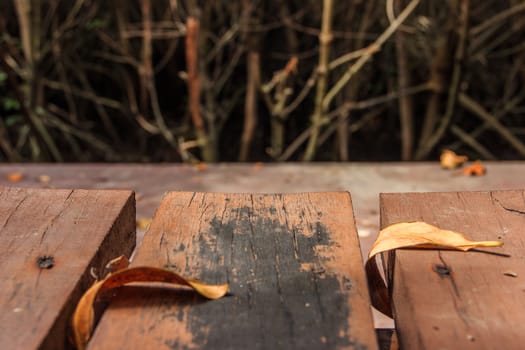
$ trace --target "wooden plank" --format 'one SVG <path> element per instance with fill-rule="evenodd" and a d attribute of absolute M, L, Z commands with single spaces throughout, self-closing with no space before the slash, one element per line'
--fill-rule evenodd
<path fill-rule="evenodd" d="M 123 348 L 128 349 L 173 349 L 177 348 L 244 349 L 314 349 L 324 348 L 369 349 L 377 348 L 359 243 L 355 228 L 349 193 L 325 193 L 272 195 L 171 192 L 165 196 L 132 264 L 170 267 L 188 277 L 194 277 L 209 283 L 230 283 L 230 295 L 222 299 L 208 302 L 190 292 L 142 287 L 126 288 L 114 299 L 102 318 L 89 345 L 89 349 Z"/>
<path fill-rule="evenodd" d="M 122 254 L 130 255 L 135 245 L 135 202 L 133 192 L 127 191 L 26 189 L 5 187 L 0 189 L 0 280 L 2 284 L 0 291 L 0 344 L 3 349 L 63 349 L 67 343 L 66 331 L 73 309 L 81 294 L 93 281 L 89 270 L 102 271 L 107 260 Z"/>
<path fill-rule="evenodd" d="M 525 323 L 525 243 L 523 232 L 525 225 L 525 191 L 494 191 L 490 192 L 426 193 L 381 194 L 381 227 L 397 222 L 421 220 L 440 227 L 465 233 L 470 238 L 477 240 L 503 240 L 504 248 L 492 248 L 492 251 L 510 253 L 510 258 L 476 252 L 463 253 L 454 251 L 401 250 L 395 251 L 395 259 L 389 270 L 393 272 L 392 298 L 397 332 L 401 349 L 521 349 L 525 343 L 525 333 L 522 328 Z M 505 275 L 506 271 L 517 272 L 517 278 Z"/>

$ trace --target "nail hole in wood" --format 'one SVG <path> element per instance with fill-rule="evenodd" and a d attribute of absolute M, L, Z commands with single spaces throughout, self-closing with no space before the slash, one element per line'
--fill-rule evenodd
<path fill-rule="evenodd" d="M 42 256 L 38 257 L 36 262 L 38 267 L 41 269 L 50 269 L 54 267 L 55 263 L 54 257 L 52 256 Z"/>
<path fill-rule="evenodd" d="M 441 276 L 449 276 L 451 273 L 450 269 L 446 266 L 442 265 L 436 265 L 438 264 L 434 265 L 433 270 Z"/>

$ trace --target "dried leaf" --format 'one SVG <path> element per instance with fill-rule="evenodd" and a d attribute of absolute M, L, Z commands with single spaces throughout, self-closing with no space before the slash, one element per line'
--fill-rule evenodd
<path fill-rule="evenodd" d="M 499 247 L 503 245 L 503 242 L 497 241 L 472 241 L 466 238 L 463 234 L 453 231 L 441 229 L 437 227 L 424 222 L 403 222 L 390 225 L 381 230 L 369 253 L 368 260 L 365 267 L 366 269 L 369 288 L 373 306 L 380 311 L 388 316 L 392 317 L 392 312 L 390 304 L 389 295 L 386 285 L 382 278 L 377 265 L 376 256 L 380 253 L 401 248 L 406 248 L 451 249 L 465 251 L 475 248 L 486 247 Z"/>
<path fill-rule="evenodd" d="M 93 306 L 99 295 L 111 289 L 133 282 L 160 282 L 191 287 L 198 293 L 204 297 L 210 299 L 217 299 L 222 297 L 228 292 L 228 285 L 210 285 L 194 280 L 185 278 L 171 271 L 153 267 L 135 267 L 131 268 L 125 268 L 108 274 L 105 279 L 97 282 L 85 292 L 79 301 L 73 315 L 72 325 L 75 343 L 78 349 L 84 349 L 92 333 L 95 318 Z M 109 269 L 115 269 L 119 267 L 127 265 L 127 259 L 117 258 L 108 263 Z"/>
<path fill-rule="evenodd" d="M 139 229 L 147 229 L 150 225 L 152 221 L 152 219 L 148 218 L 141 218 L 137 220 L 136 221 L 136 227 Z"/>
<path fill-rule="evenodd" d="M 458 155 L 454 152 L 450 150 L 446 149 L 441 153 L 440 158 L 440 163 L 442 168 L 447 169 L 453 169 L 457 168 L 467 161 L 468 157 L 466 156 Z"/>
<path fill-rule="evenodd" d="M 7 181 L 12 182 L 19 182 L 24 179 L 24 174 L 20 172 L 15 172 L 7 174 Z"/>
<path fill-rule="evenodd" d="M 38 177 L 38 181 L 39 183 L 46 184 L 50 183 L 51 179 L 52 178 L 48 175 L 43 174 Z"/>
<path fill-rule="evenodd" d="M 466 238 L 460 233 L 454 231 L 444 230 L 424 222 L 403 222 L 390 225 L 381 230 L 370 251 L 369 258 L 381 252 L 401 248 L 413 247 L 418 248 L 445 248 L 466 251 L 473 248 L 486 247 L 498 247 L 504 244 L 499 241 L 472 241 Z"/>
<path fill-rule="evenodd" d="M 202 172 L 206 170 L 207 168 L 207 164 L 203 162 L 202 162 L 195 164 L 195 167 L 197 170 Z"/>
<path fill-rule="evenodd" d="M 486 173 L 486 169 L 482 166 L 481 161 L 477 160 L 471 165 L 470 166 L 463 169 L 463 174 L 467 176 L 481 176 L 485 174 Z"/>

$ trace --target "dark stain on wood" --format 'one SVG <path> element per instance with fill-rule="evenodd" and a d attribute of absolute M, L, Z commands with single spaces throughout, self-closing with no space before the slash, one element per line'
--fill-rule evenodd
<path fill-rule="evenodd" d="M 355 230 L 349 194 L 343 193 L 280 195 L 259 195 L 188 193 L 169 193 L 164 199 L 140 248 L 132 265 L 164 265 L 177 266 L 177 272 L 210 283 L 230 283 L 230 292 L 227 297 L 213 301 L 207 301 L 195 295 L 180 299 L 174 294 L 171 298 L 159 291 L 146 293 L 147 298 L 136 295 L 118 296 L 105 313 L 90 344 L 91 349 L 118 346 L 128 348 L 155 348 L 272 349 L 307 349 L 330 348 L 353 349 L 376 349 L 377 345 L 370 310 L 358 240 Z M 120 334 L 133 334 L 125 338 Z"/>
<path fill-rule="evenodd" d="M 210 331 L 194 338 L 196 342 L 218 347 L 241 348 L 249 346 L 253 349 L 321 347 L 350 346 L 350 340 L 339 336 L 339 332 L 352 331 L 348 322 L 350 310 L 345 294 L 337 292 L 343 288 L 336 276 L 325 273 L 322 260 L 316 255 L 315 248 L 321 246 L 330 247 L 330 232 L 320 223 L 316 223 L 315 236 L 294 235 L 288 227 L 281 225 L 278 221 L 254 215 L 249 207 L 238 209 L 239 218 L 223 223 L 217 217 L 212 220 L 208 234 L 199 236 L 200 254 L 205 258 L 214 256 L 225 261 L 222 277 L 218 277 L 216 267 L 222 263 L 217 260 L 209 265 L 213 268 L 202 269 L 201 275 L 204 280 L 227 280 L 231 287 L 230 292 L 232 297 L 210 303 L 203 311 L 210 314 L 218 314 L 226 308 L 233 317 L 223 320 L 212 320 L 204 314 L 195 316 L 191 329 L 198 330 L 207 325 Z M 261 324 L 249 320 L 262 320 Z M 228 340 L 224 339 L 224 334 L 229 334 Z M 245 334 L 251 335 L 248 340 Z M 293 255 L 298 250 L 298 256 Z"/>

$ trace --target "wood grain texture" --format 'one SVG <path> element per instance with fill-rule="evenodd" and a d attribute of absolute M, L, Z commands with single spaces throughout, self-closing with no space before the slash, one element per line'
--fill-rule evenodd
<path fill-rule="evenodd" d="M 72 311 L 81 294 L 93 281 L 90 272 L 91 268 L 101 272 L 108 260 L 121 254 L 130 255 L 135 245 L 135 201 L 132 191 L 72 190 L 28 189 L 0 187 L 0 280 L 2 284 L 0 291 L 0 347 L 4 349 L 63 349 L 67 344 L 66 332 Z"/>
<path fill-rule="evenodd" d="M 89 345 L 88 349 L 192 349 L 196 348 L 225 349 L 310 349 L 329 348 L 352 349 L 377 349 L 363 266 L 354 221 L 349 193 L 331 193 L 272 195 L 171 192 L 165 196 L 133 261 L 132 266 L 147 265 L 171 268 L 187 277 L 193 277 L 208 283 L 230 283 L 230 296 L 214 301 L 206 301 L 191 292 L 174 288 L 164 289 L 142 286 L 126 287 L 118 294 L 104 314 Z"/>
<path fill-rule="evenodd" d="M 473 240 L 500 240 L 504 242 L 504 248 L 484 249 L 511 254 L 511 258 L 475 252 L 412 250 L 397 250 L 389 270 L 393 272 L 392 302 L 400 347 L 406 349 L 521 349 L 525 343 L 524 325 L 525 321 L 525 191 L 494 191 L 486 192 L 381 194 L 381 227 L 397 222 L 421 220 L 445 229 L 460 231 Z M 516 272 L 517 278 L 505 275 L 506 271 Z"/>

